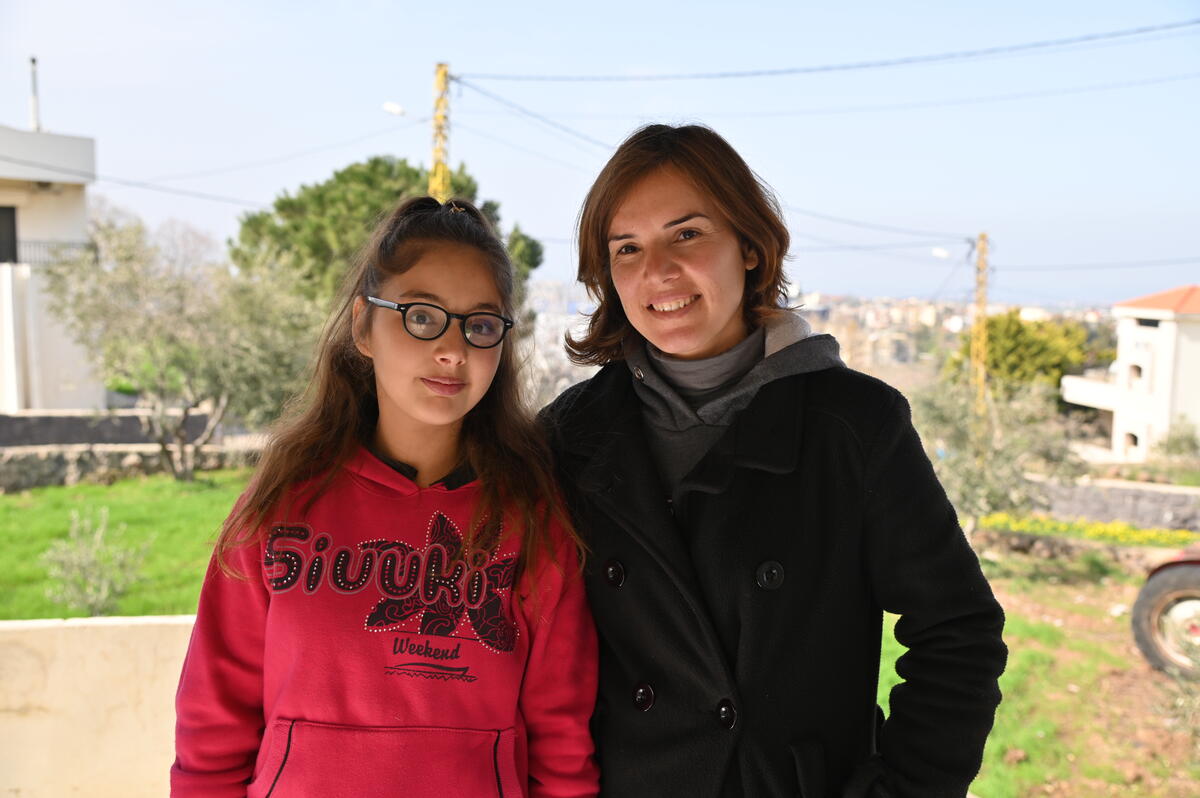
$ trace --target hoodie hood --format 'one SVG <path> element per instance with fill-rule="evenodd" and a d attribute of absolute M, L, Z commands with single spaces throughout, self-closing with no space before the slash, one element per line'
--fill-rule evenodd
<path fill-rule="evenodd" d="M 694 407 L 661 374 L 647 350 L 648 344 L 639 336 L 627 341 L 625 347 L 626 362 L 634 377 L 634 388 L 643 404 L 646 422 L 663 429 L 681 431 L 697 426 L 727 426 L 736 414 L 749 404 L 762 386 L 780 378 L 844 366 L 836 339 L 829 334 L 813 334 L 809 323 L 795 311 L 785 311 L 767 319 L 763 326 L 761 359 L 735 383 L 707 394 Z"/>

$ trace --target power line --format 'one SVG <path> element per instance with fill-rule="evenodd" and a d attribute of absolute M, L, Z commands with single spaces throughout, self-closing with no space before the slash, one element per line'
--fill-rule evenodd
<path fill-rule="evenodd" d="M 33 167 L 86 178 L 92 180 L 165 193 L 259 209 L 267 207 L 262 203 L 253 202 L 230 197 L 157 185 L 142 181 L 131 180 L 63 167 L 55 165 L 0 155 L 0 160 L 21 165 Z"/>
<path fill-rule="evenodd" d="M 812 66 L 740 71 L 627 75 L 547 75 L 484 73 L 467 73 L 461 77 L 483 80 L 558 82 L 633 82 L 732 79 L 852 71 L 923 64 L 970 60 L 997 55 L 1026 52 L 1093 42 L 1138 36 L 1157 32 L 1180 29 L 1200 25 L 1200 18 L 1170 23 L 1058 39 L 935 54 Z"/>
<path fill-rule="evenodd" d="M 528 117 L 540 123 L 566 133 L 574 137 L 609 152 L 613 147 L 590 136 L 553 120 L 504 98 L 483 89 L 455 75 L 453 79 L 459 84 L 512 109 L 518 113 Z"/>
<path fill-rule="evenodd" d="M 828 239 L 819 239 L 815 237 L 802 234 L 796 234 L 802 237 L 831 242 L 821 246 L 808 246 L 794 247 L 792 251 L 812 253 L 847 251 L 861 251 L 929 248 L 944 244 L 960 244 L 962 239 L 933 239 L 926 241 L 904 242 L 896 242 L 881 244 L 871 244 L 863 245 L 839 242 L 835 243 Z"/>
<path fill-rule="evenodd" d="M 973 241 L 973 237 L 962 234 L 940 232 L 899 227 L 868 222 L 832 215 L 788 205 L 783 205 L 786 211 L 840 224 L 874 230 L 931 238 Z"/>
<path fill-rule="evenodd" d="M 1023 265 L 1010 267 L 1001 265 L 993 267 L 1004 272 L 1033 272 L 1074 271 L 1160 267 L 1195 263 L 1200 264 L 1200 256 L 1192 256 L 1152 260 L 1117 262 L 1111 262 L 1064 264 Z"/>
<path fill-rule="evenodd" d="M 1108 91 L 1200 79 L 1200 71 L 1156 78 L 1069 88 L 1022 92 L 977 97 L 888 104 L 802 109 L 771 111 L 719 112 L 696 112 L 697 116 L 720 118 L 752 118 L 829 115 L 922 109 L 927 108 L 950 107 L 1055 97 Z"/>
<path fill-rule="evenodd" d="M 395 125 L 353 138 L 338 142 L 314 147 L 284 155 L 222 167 L 193 172 L 164 175 L 146 178 L 150 181 L 184 180 L 218 175 L 288 162 L 320 152 L 336 149 L 429 122 L 429 117 L 410 121 L 406 124 Z"/>
<path fill-rule="evenodd" d="M 456 130 L 463 130 L 538 158 L 553 163 L 587 174 L 591 174 L 590 170 L 585 169 L 576 164 L 550 156 L 532 149 L 525 147 L 463 124 L 459 121 L 455 121 L 454 126 Z"/>
<path fill-rule="evenodd" d="M 1103 92 L 1200 79 L 1200 71 L 1145 79 L 1053 89 L 938 100 L 924 100 L 896 103 L 805 108 L 770 111 L 731 111 L 727 110 L 707 111 L 680 111 L 664 112 L 664 116 L 684 116 L 700 118 L 774 118 L 796 116 L 815 116 L 912 110 L 929 108 L 952 107 Z M 583 112 L 557 114 L 560 119 L 626 120 L 645 117 L 640 113 Z M 471 115 L 503 112 L 472 111 Z"/>

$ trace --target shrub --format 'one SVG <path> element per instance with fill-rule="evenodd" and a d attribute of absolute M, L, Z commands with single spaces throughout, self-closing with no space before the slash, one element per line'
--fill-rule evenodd
<path fill-rule="evenodd" d="M 71 511 L 71 526 L 67 538 L 54 541 L 42 555 L 51 585 L 47 590 L 47 597 L 55 602 L 96 616 L 109 614 L 115 609 L 117 600 L 141 578 L 140 572 L 150 541 L 135 549 L 116 544 L 106 539 L 108 528 L 108 508 L 102 507 L 94 524 L 90 517 L 82 518 L 77 511 Z"/>

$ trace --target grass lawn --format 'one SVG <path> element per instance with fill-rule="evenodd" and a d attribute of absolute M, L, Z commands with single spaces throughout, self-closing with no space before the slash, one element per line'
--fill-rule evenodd
<path fill-rule="evenodd" d="M 17 494 L 0 495 L 0 571 L 3 575 L 0 593 L 0 619 L 51 618 L 83 615 L 51 602 L 45 595 L 46 570 L 39 558 L 53 540 L 68 537 L 72 509 L 97 521 L 100 507 L 109 508 L 108 539 L 134 546 L 152 539 L 143 567 L 143 578 L 119 602 L 117 615 L 181 614 L 194 612 L 201 583 L 219 526 L 248 481 L 249 469 L 203 472 L 193 483 L 181 483 L 164 474 L 112 484 L 38 488 Z"/>

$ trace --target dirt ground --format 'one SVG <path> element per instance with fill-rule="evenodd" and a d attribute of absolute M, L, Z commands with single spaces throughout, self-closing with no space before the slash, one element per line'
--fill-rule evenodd
<path fill-rule="evenodd" d="M 1025 794 L 1073 798 L 1114 795 L 1143 796 L 1157 798 L 1197 798 L 1200 794 L 1200 731 L 1194 728 L 1195 714 L 1189 723 L 1173 705 L 1182 699 L 1200 707 L 1200 683 L 1184 684 L 1150 668 L 1137 650 L 1131 634 L 1129 610 L 1135 601 L 1139 584 L 1119 578 L 1079 582 L 992 577 L 993 588 L 1007 612 L 1062 629 L 1071 644 L 1057 646 L 1055 673 L 1072 673 L 1073 667 L 1091 674 L 1080 681 L 1046 685 L 1045 705 L 1060 707 L 1060 735 L 1066 747 L 1066 776 L 1046 782 Z M 1096 669 L 1088 670 L 1079 649 L 1094 649 L 1112 655 Z M 1023 751 L 1007 752 L 1006 761 L 1020 761 Z"/>

